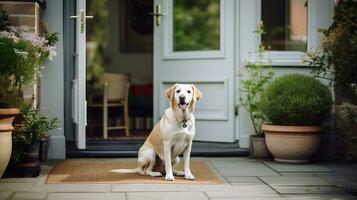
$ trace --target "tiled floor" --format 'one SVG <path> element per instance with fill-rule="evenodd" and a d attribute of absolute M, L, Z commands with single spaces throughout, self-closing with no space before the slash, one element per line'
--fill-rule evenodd
<path fill-rule="evenodd" d="M 94 199 L 105 200 L 137 200 L 141 199 L 150 200 L 205 200 L 209 199 L 213 200 L 254 199 L 305 199 L 322 200 L 357 199 L 357 178 L 357 164 L 303 164 L 305 165 L 284 164 L 273 162 L 259 161 L 243 157 L 236 158 L 199 158 L 202 159 L 207 159 L 214 169 L 221 175 L 226 184 L 218 185 L 177 185 L 171 184 L 167 185 L 137 184 L 45 184 L 46 177 L 52 166 L 50 163 L 43 166 L 43 173 L 38 178 L 6 179 L 0 179 L 0 199 L 19 199 L 80 200 L 90 200 Z"/>

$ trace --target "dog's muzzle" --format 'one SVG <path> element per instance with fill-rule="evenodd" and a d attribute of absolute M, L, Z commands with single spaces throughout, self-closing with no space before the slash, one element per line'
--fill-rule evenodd
<path fill-rule="evenodd" d="M 189 104 L 189 102 L 188 104 L 185 100 L 185 97 L 180 97 L 180 101 L 178 105 L 179 108 L 183 110 L 186 110 Z"/>

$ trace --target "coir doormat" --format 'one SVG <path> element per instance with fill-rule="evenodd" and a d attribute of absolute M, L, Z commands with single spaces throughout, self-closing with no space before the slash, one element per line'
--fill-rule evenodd
<path fill-rule="evenodd" d="M 57 162 L 47 177 L 46 183 L 51 184 L 60 184 L 71 183 L 84 184 L 107 183 L 130 184 L 222 184 L 223 182 L 221 178 L 216 173 L 206 161 L 202 160 L 191 160 L 190 164 L 192 173 L 195 176 L 196 180 L 187 180 L 183 177 L 175 177 L 175 181 L 165 181 L 163 177 L 154 177 L 137 174 L 121 174 L 111 173 L 110 170 L 120 168 L 134 168 L 138 165 L 136 161 L 114 161 L 92 160 L 67 160 L 63 161 Z M 183 162 L 182 160 L 177 169 L 182 170 L 183 168 Z"/>

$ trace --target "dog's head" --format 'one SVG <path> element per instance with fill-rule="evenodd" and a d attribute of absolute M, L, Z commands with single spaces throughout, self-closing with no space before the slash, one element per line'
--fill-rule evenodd
<path fill-rule="evenodd" d="M 198 100 L 202 97 L 202 93 L 192 84 L 176 84 L 166 90 L 166 95 L 167 97 L 170 101 L 171 107 L 180 109 L 185 112 L 189 108 L 192 113 L 195 109 L 195 105 Z"/>

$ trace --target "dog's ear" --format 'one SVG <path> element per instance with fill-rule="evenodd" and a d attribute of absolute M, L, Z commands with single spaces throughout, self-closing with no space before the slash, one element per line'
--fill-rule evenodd
<path fill-rule="evenodd" d="M 167 98 L 170 100 L 172 100 L 174 97 L 174 91 L 177 85 L 177 83 L 175 84 L 171 87 L 167 89 L 165 93 Z"/>
<path fill-rule="evenodd" d="M 192 83 L 193 95 L 193 99 L 194 101 L 198 101 L 202 96 L 202 94 L 200 90 L 198 90 Z"/>

